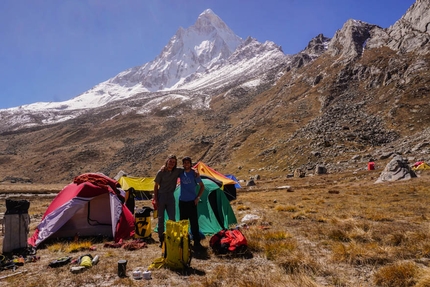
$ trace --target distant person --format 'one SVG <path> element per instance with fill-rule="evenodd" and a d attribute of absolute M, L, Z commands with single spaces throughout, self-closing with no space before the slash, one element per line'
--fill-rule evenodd
<path fill-rule="evenodd" d="M 176 213 L 174 193 L 180 173 L 184 171 L 182 168 L 177 168 L 177 159 L 175 155 L 169 155 L 166 160 L 165 164 L 157 173 L 155 178 L 154 191 L 154 206 L 156 206 L 158 215 L 158 234 L 161 248 L 164 240 L 164 226 L 165 218 L 164 215 L 166 210 L 169 220 L 175 220 L 175 213 Z"/>
<path fill-rule="evenodd" d="M 199 175 L 196 171 L 191 168 L 192 164 L 192 161 L 190 157 L 184 157 L 182 160 L 184 170 L 179 174 L 180 182 L 180 189 L 179 204 L 180 220 L 188 219 L 189 220 L 194 243 L 194 248 L 197 252 L 202 249 L 199 228 L 197 206 L 203 193 L 204 189 L 204 185 Z M 199 190 L 196 194 L 196 187 L 199 186 Z"/>
<path fill-rule="evenodd" d="M 132 214 L 134 214 L 135 208 L 135 195 L 136 197 L 135 189 L 132 187 L 130 187 L 125 193 L 125 204 L 128 209 L 129 209 Z"/>

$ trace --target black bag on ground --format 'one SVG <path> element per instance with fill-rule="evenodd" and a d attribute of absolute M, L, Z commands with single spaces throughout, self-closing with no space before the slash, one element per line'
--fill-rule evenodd
<path fill-rule="evenodd" d="M 24 214 L 28 213 L 29 205 L 30 207 L 30 202 L 26 200 L 20 200 L 6 199 L 6 210 L 5 215 L 10 214 Z"/>
<path fill-rule="evenodd" d="M 58 259 L 51 261 L 48 265 L 49 267 L 54 268 L 63 266 L 70 263 L 72 258 L 71 256 L 67 256 L 67 257 L 58 258 Z"/>
<path fill-rule="evenodd" d="M 9 253 L 14 251 L 18 249 L 27 248 L 27 237 L 29 232 L 29 228 L 30 218 L 28 214 L 28 210 L 30 205 L 30 202 L 26 200 L 18 200 L 6 199 L 6 211 L 3 220 L 3 231 L 4 235 L 3 244 L 3 253 Z"/>

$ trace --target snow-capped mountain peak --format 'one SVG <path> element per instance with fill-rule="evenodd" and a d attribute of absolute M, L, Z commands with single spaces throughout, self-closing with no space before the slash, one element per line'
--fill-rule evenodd
<path fill-rule="evenodd" d="M 72 99 L 63 102 L 37 103 L 5 110 L 2 114 L 14 124 L 19 121 L 23 125 L 34 125 L 32 116 L 22 117 L 15 122 L 14 114 L 37 114 L 38 124 L 59 122 L 77 117 L 90 109 L 101 107 L 117 101 L 117 105 L 132 97 L 146 100 L 145 109 L 137 112 L 145 113 L 171 99 L 192 100 L 194 108 L 208 108 L 211 96 L 227 85 L 255 82 L 255 78 L 285 61 L 285 56 L 281 49 L 273 42 L 260 43 L 255 39 L 248 37 L 246 41 L 235 34 L 210 8 L 199 15 L 194 25 L 185 29 L 180 27 L 161 52 L 155 59 L 141 66 L 136 66 L 120 73 L 107 81 L 98 84 L 91 89 Z M 270 81 L 274 80 L 273 76 Z"/>
<path fill-rule="evenodd" d="M 209 9 L 206 9 L 198 18 L 194 25 L 186 29 L 180 28 L 178 30 L 160 54 L 152 61 L 140 67 L 136 70 L 132 69 L 120 74 L 111 80 L 112 83 L 130 84 L 135 85 L 140 83 L 144 89 L 151 92 L 169 89 L 178 87 L 186 78 L 195 73 L 199 73 L 204 72 L 215 65 L 219 65 L 231 55 L 242 42 L 242 39 L 236 35 L 222 20 Z"/>
<path fill-rule="evenodd" d="M 217 34 L 213 36 L 219 36 L 223 41 L 225 45 L 227 45 L 230 52 L 233 52 L 242 41 L 242 39 L 235 34 L 217 15 L 213 13 L 211 9 L 207 9 L 202 13 L 199 16 L 193 28 L 197 33 L 210 34 L 215 33 Z"/>
<path fill-rule="evenodd" d="M 241 73 L 250 79 L 256 70 L 262 74 L 270 66 L 281 64 L 285 57 L 282 49 L 272 42 L 261 43 L 250 37 L 245 41 L 234 33 L 212 10 L 208 9 L 200 14 L 194 25 L 186 29 L 180 27 L 160 54 L 152 61 L 138 68 L 131 69 L 122 73 L 109 81 L 113 83 L 117 83 L 123 86 L 142 87 L 143 91 L 151 92 L 160 91 L 170 91 L 178 89 L 184 89 L 196 91 L 206 89 L 210 86 L 216 90 L 226 83 L 226 79 L 239 78 Z"/>

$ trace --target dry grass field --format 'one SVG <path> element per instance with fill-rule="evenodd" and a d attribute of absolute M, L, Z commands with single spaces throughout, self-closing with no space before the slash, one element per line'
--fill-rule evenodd
<path fill-rule="evenodd" d="M 248 241 L 248 247 L 253 258 L 217 256 L 209 249 L 204 254 L 192 259 L 191 268 L 186 275 L 163 269 L 152 271 L 152 280 L 133 280 L 132 271 L 138 269 L 143 271 L 162 253 L 157 243 L 138 250 L 130 251 L 119 248 L 105 248 L 103 242 L 56 243 L 36 251 L 40 261 L 25 264 L 14 271 L 6 270 L 0 272 L 0 286 L 240 286 L 246 287 L 270 286 L 430 286 L 430 172 L 424 172 L 412 180 L 378 184 L 374 184 L 381 171 L 359 171 L 298 178 L 279 178 L 257 181 L 257 186 L 242 188 L 232 205 L 239 223 Z M 47 188 L 31 185 L 0 185 L 1 195 L 26 198 L 31 201 L 29 212 L 31 216 L 30 233 L 34 230 L 53 197 L 49 193 L 61 190 L 62 185 L 53 185 Z M 100 256 L 100 263 L 78 274 L 71 274 L 70 265 L 57 268 L 48 268 L 49 261 L 65 256 L 77 257 L 87 253 Z M 127 259 L 127 278 L 119 278 L 117 274 L 117 262 L 121 259 Z M 258 219 L 247 224 L 241 222 L 245 215 L 257 215 Z M 147 201 L 138 201 L 137 206 L 150 205 Z M 0 212 L 5 212 L 4 199 L 0 206 Z M 201 243 L 208 247 L 208 238 Z M 97 250 L 84 249 L 94 245 Z"/>

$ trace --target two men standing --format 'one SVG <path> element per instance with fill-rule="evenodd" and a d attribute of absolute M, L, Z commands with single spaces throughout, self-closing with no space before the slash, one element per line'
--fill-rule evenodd
<path fill-rule="evenodd" d="M 164 223 L 165 219 L 164 215 L 166 210 L 169 220 L 175 220 L 175 202 L 174 193 L 177 183 L 177 179 L 180 178 L 180 184 L 181 192 L 179 198 L 179 206 L 180 220 L 189 219 L 194 242 L 194 248 L 199 249 L 202 247 L 200 243 L 200 235 L 199 231 L 197 207 L 204 189 L 204 185 L 198 173 L 191 168 L 193 162 L 189 156 L 182 159 L 183 164 L 183 168 L 177 168 L 177 159 L 175 155 L 169 155 L 164 166 L 158 171 L 155 178 L 154 193 L 154 199 L 158 212 L 158 233 L 161 247 L 164 240 Z M 199 186 L 199 190 L 196 194 L 196 186 Z"/>

